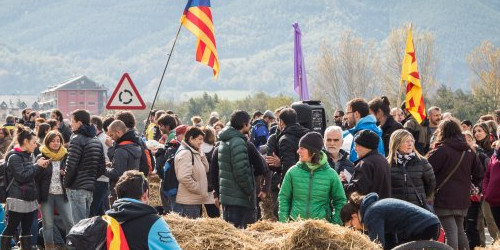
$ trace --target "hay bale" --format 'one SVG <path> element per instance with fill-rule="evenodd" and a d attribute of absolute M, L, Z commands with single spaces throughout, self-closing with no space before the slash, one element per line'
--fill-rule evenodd
<path fill-rule="evenodd" d="M 500 242 L 498 239 L 491 245 L 489 245 L 485 247 L 477 247 L 473 249 L 477 250 L 500 250 Z"/>
<path fill-rule="evenodd" d="M 371 242 L 367 236 L 359 232 L 323 221 L 317 220 L 307 220 L 288 223 L 283 223 L 267 221 L 260 221 L 251 225 L 245 230 L 237 229 L 230 224 L 220 219 L 202 218 L 194 220 L 185 218 L 175 214 L 169 214 L 164 217 L 177 241 L 183 249 L 259 249 L 279 250 L 306 249 L 349 249 L 354 250 L 381 249 L 380 245 Z"/>
<path fill-rule="evenodd" d="M 381 249 L 380 245 L 371 242 L 367 236 L 359 232 L 351 230 L 347 228 L 331 224 L 325 221 L 315 220 L 306 220 L 288 223 L 274 223 L 266 221 L 260 221 L 250 226 L 246 231 L 251 233 L 252 236 L 255 237 L 264 244 L 264 249 L 288 250 L 291 249 L 350 249 L 354 250 L 369 249 Z"/>
<path fill-rule="evenodd" d="M 162 204 L 160 194 L 160 184 L 161 180 L 158 175 L 150 175 L 149 180 L 149 205 L 153 207 L 157 207 L 160 206 L 161 208 Z"/>
<path fill-rule="evenodd" d="M 235 228 L 234 226 L 218 218 L 214 219 L 210 218 L 200 218 L 195 220 L 182 217 L 176 214 L 168 214 L 163 217 L 167 222 L 174 236 L 182 249 L 186 250 L 211 249 L 234 249 L 257 250 L 263 249 L 262 244 L 252 237 L 245 234 L 243 230 Z"/>

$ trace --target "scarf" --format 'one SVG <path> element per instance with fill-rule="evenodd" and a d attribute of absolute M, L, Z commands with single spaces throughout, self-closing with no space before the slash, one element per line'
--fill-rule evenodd
<path fill-rule="evenodd" d="M 400 154 L 398 151 L 397 153 L 397 162 L 399 165 L 406 166 L 407 163 L 414 158 L 415 158 L 416 154 L 413 152 L 409 154 Z"/>
<path fill-rule="evenodd" d="M 46 156 L 53 161 L 60 161 L 66 156 L 67 152 L 66 148 L 62 146 L 61 146 L 59 150 L 55 153 L 49 149 L 49 148 L 44 145 L 43 144 L 40 148 L 41 153 Z"/>

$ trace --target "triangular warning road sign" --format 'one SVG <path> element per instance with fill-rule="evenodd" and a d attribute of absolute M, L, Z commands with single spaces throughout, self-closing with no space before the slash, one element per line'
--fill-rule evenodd
<path fill-rule="evenodd" d="M 124 73 L 106 105 L 106 109 L 145 109 L 146 106 L 139 93 L 137 89 L 133 83 L 128 73 Z"/>

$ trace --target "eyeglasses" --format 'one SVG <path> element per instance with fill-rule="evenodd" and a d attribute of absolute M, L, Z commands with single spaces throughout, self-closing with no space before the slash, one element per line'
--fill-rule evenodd
<path fill-rule="evenodd" d="M 350 112 L 346 112 L 346 114 L 355 113 L 352 111 L 348 111 Z"/>

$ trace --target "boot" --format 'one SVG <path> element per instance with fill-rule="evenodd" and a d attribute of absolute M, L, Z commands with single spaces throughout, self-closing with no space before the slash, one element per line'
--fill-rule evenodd
<path fill-rule="evenodd" d="M 13 237 L 11 236 L 7 236 L 1 235 L 1 250 L 10 250 L 11 248 L 11 241 Z"/>
<path fill-rule="evenodd" d="M 20 244 L 21 250 L 32 250 L 32 245 L 31 238 L 32 240 L 32 235 L 23 235 L 25 236 L 20 236 Z"/>

